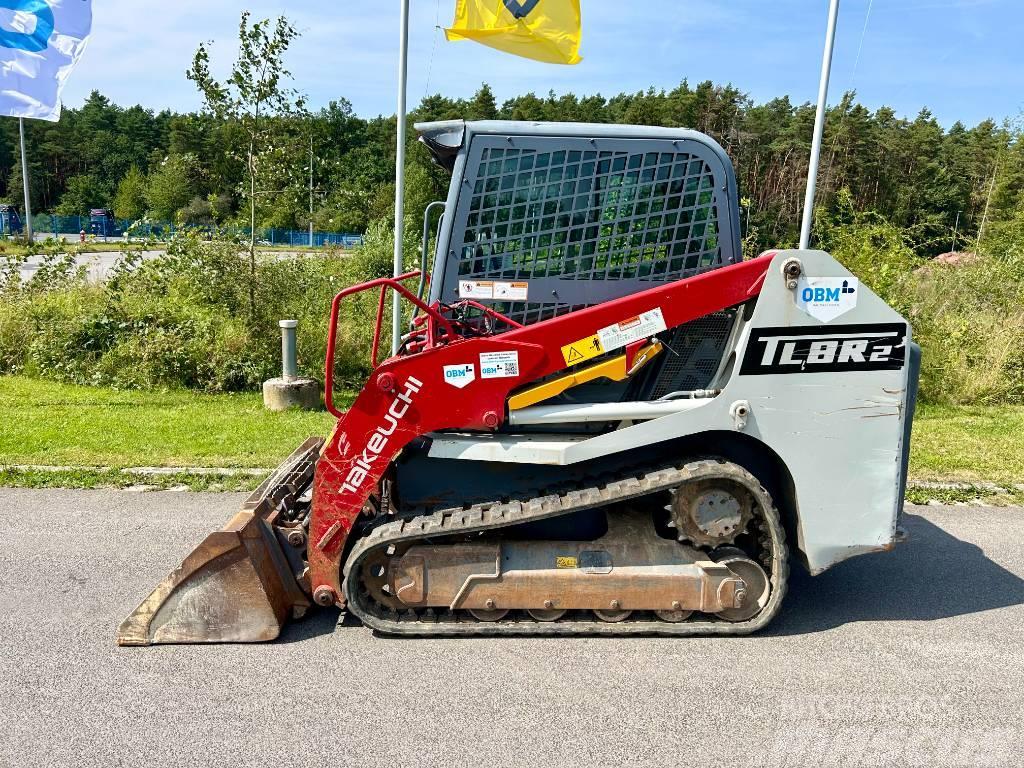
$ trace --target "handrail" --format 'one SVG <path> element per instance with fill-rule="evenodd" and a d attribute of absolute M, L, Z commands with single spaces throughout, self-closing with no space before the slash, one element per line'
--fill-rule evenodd
<path fill-rule="evenodd" d="M 421 275 L 419 269 L 393 278 L 380 278 L 346 288 L 337 294 L 332 301 L 327 343 L 325 370 L 325 388 L 324 397 L 327 410 L 338 419 L 345 415 L 335 407 L 333 401 L 334 363 L 336 348 L 336 336 L 341 301 L 349 296 L 379 287 L 381 291 L 381 297 L 379 301 L 372 350 L 372 365 L 376 368 L 384 300 L 386 290 L 390 288 L 413 303 L 417 308 L 428 315 L 428 325 L 427 334 L 432 335 L 436 330 L 435 323 L 440 325 L 442 329 L 451 339 L 455 333 L 450 321 L 433 308 L 429 306 L 400 283 Z"/>
<path fill-rule="evenodd" d="M 446 206 L 446 201 L 434 201 L 428 204 L 424 212 L 423 231 L 421 246 L 421 256 L 420 279 L 416 295 L 422 299 L 426 282 L 428 254 L 428 243 L 430 223 L 430 215 L 433 209 L 438 206 Z M 440 223 L 444 217 L 443 212 L 439 220 L 439 229 L 438 234 L 440 234 Z"/>

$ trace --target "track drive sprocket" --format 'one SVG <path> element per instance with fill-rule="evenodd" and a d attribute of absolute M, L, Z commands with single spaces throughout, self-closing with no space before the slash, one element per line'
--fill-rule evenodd
<path fill-rule="evenodd" d="M 734 544 L 738 535 L 743 533 L 754 516 L 754 501 L 749 492 L 738 484 L 724 479 L 709 479 L 682 485 L 674 491 L 670 510 L 672 522 L 677 530 L 677 538 L 681 541 L 690 541 L 694 546 L 712 548 Z"/>

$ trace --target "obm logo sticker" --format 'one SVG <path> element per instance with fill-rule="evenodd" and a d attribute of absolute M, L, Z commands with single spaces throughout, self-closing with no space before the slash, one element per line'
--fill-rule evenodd
<path fill-rule="evenodd" d="M 448 365 L 443 367 L 443 373 L 445 382 L 454 387 L 461 389 L 467 386 L 475 380 L 475 368 L 474 364 L 460 364 L 458 365 Z"/>
<path fill-rule="evenodd" d="M 796 293 L 796 301 L 798 308 L 814 318 L 826 323 L 842 315 L 856 307 L 860 285 L 858 279 L 853 277 L 799 277 Z"/>

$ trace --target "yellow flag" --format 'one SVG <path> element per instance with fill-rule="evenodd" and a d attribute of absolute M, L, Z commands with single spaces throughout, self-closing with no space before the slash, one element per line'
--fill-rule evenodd
<path fill-rule="evenodd" d="M 579 0 L 457 0 L 454 25 L 444 31 L 448 40 L 471 40 L 515 55 L 550 63 L 575 64 L 582 60 L 578 53 L 581 37 L 581 13 Z"/>

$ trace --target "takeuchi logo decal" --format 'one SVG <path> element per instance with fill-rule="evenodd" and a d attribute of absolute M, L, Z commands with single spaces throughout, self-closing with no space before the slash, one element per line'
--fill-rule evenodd
<path fill-rule="evenodd" d="M 30 32 L 16 30 L 10 28 L 10 20 L 5 27 L 0 25 L 0 46 L 8 48 L 34 52 L 46 50 L 50 38 L 54 30 L 54 17 L 52 9 L 45 0 L 0 0 L 0 9 L 6 9 L 14 12 L 16 19 L 19 15 L 23 18 L 27 15 L 34 16 L 34 29 Z"/>
<path fill-rule="evenodd" d="M 540 0 L 504 0 L 504 4 L 508 11 L 517 19 L 522 19 L 527 17 L 539 4 Z"/>
<path fill-rule="evenodd" d="M 392 436 L 413 402 L 413 396 L 419 392 L 424 383 L 410 375 L 383 417 L 383 423 L 378 425 L 371 434 L 361 455 L 357 457 L 345 480 L 341 485 L 341 490 L 357 494 L 362 484 L 373 471 L 374 465 L 388 445 Z"/>

